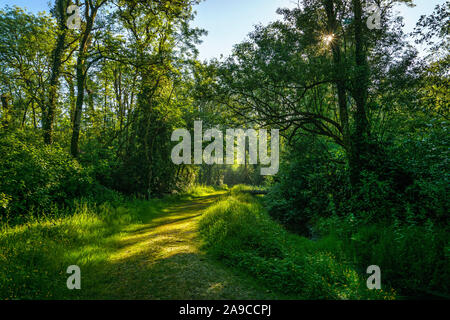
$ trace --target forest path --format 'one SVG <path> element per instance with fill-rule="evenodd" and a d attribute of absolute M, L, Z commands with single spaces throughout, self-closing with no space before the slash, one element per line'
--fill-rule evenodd
<path fill-rule="evenodd" d="M 110 257 L 104 271 L 109 275 L 103 277 L 105 282 L 101 291 L 94 296 L 104 299 L 173 299 L 177 300 L 216 299 L 273 299 L 272 294 L 259 287 L 249 278 L 239 275 L 213 260 L 200 249 L 200 241 L 198 233 L 198 221 L 205 209 L 212 205 L 224 193 L 218 193 L 196 198 L 191 201 L 182 202 L 165 209 L 157 217 L 128 231 L 121 236 L 118 244 L 118 248 Z"/>

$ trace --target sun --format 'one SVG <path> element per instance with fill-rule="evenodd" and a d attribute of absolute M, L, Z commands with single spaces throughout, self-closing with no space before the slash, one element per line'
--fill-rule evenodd
<path fill-rule="evenodd" d="M 334 34 L 330 34 L 328 35 L 324 35 L 323 37 L 323 41 L 324 41 L 326 45 L 328 45 L 333 41 L 335 37 Z"/>

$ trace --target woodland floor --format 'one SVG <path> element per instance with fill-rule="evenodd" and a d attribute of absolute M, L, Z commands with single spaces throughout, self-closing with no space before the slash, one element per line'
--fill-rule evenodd
<path fill-rule="evenodd" d="M 228 268 L 214 260 L 202 251 L 197 229 L 198 221 L 204 210 L 214 203 L 223 193 L 217 193 L 212 195 L 197 198 L 191 201 L 184 201 L 164 209 L 161 213 L 140 225 L 134 225 L 131 229 L 124 232 L 117 241 L 117 248 L 110 256 L 107 263 L 99 270 L 91 269 L 92 274 L 84 275 L 90 278 L 96 278 L 95 286 L 85 287 L 90 298 L 99 299 L 151 299 L 155 300 L 164 299 L 186 300 L 207 299 L 275 299 L 281 297 L 259 286 L 248 277 Z"/>

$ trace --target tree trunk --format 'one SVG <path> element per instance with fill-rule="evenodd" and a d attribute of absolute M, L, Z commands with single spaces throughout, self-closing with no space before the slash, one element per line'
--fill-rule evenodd
<path fill-rule="evenodd" d="M 86 82 L 87 76 L 86 57 L 89 46 L 90 38 L 94 23 L 98 8 L 96 7 L 92 7 L 87 0 L 86 3 L 85 15 L 86 19 L 86 28 L 82 37 L 80 44 L 79 52 L 76 69 L 77 87 L 77 98 L 74 116 L 72 137 L 71 142 L 71 154 L 76 158 L 79 154 L 79 140 L 83 107 Z"/>
<path fill-rule="evenodd" d="M 72 124 L 74 121 L 74 117 L 76 105 L 75 90 L 74 82 L 71 74 L 66 77 L 67 86 L 68 84 L 69 91 L 70 115 L 70 120 Z"/>
<path fill-rule="evenodd" d="M 347 76 L 345 70 L 345 66 L 342 62 L 341 44 L 340 40 L 337 36 L 338 29 L 336 14 L 333 0 L 325 0 L 324 5 L 327 16 L 327 26 L 329 35 L 334 33 L 335 37 L 331 43 L 331 46 L 333 58 L 335 83 L 338 99 L 338 103 L 340 124 L 342 128 L 342 135 L 345 149 L 350 167 L 354 166 L 353 161 L 351 142 L 351 137 L 349 125 L 349 119 L 347 101 L 347 95 L 346 88 Z"/>
<path fill-rule="evenodd" d="M 55 48 L 54 48 L 52 56 L 52 66 L 49 86 L 49 91 L 47 104 L 43 111 L 43 128 L 44 142 L 47 144 L 52 144 L 53 142 L 54 121 L 56 112 L 57 94 L 59 84 L 59 80 L 62 64 L 62 59 L 64 54 L 66 37 L 67 33 L 66 22 L 68 17 L 67 14 L 67 9 L 70 2 L 69 0 L 56 0 L 55 7 L 55 13 L 57 16 L 59 26 L 58 35 Z"/>
<path fill-rule="evenodd" d="M 360 179 L 360 174 L 364 167 L 369 149 L 368 145 L 369 141 L 370 131 L 367 115 L 366 107 L 369 79 L 369 73 L 367 61 L 367 54 L 365 50 L 364 27 L 362 16 L 362 7 L 361 0 L 352 0 L 355 20 L 354 21 L 355 60 L 356 64 L 356 72 L 353 85 L 353 95 L 356 105 L 356 109 L 354 117 L 355 123 L 355 130 L 352 136 L 352 161 L 354 165 L 351 168 L 351 180 L 354 185 L 358 183 Z"/>
<path fill-rule="evenodd" d="M 2 119 L 1 124 L 4 129 L 6 129 L 9 127 L 10 121 L 10 110 L 11 112 L 9 105 L 9 97 L 6 95 L 1 95 L 2 113 Z"/>
<path fill-rule="evenodd" d="M 28 110 L 30 106 L 33 102 L 33 101 L 31 98 L 30 100 L 25 106 L 25 107 L 22 119 L 21 125 L 21 129 L 23 129 L 25 125 L 27 117 Z"/>
<path fill-rule="evenodd" d="M 78 148 L 80 132 L 81 125 L 82 111 L 84 99 L 84 93 L 86 81 L 86 75 L 84 65 L 84 58 L 81 52 L 78 58 L 77 67 L 77 98 L 75 110 L 73 118 L 73 129 L 71 143 L 71 153 L 74 157 L 78 157 L 79 153 L 79 148 Z"/>

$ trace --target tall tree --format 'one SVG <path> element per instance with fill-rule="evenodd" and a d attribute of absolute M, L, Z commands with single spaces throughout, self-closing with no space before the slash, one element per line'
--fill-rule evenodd
<path fill-rule="evenodd" d="M 85 0 L 85 13 L 84 11 L 85 23 L 82 32 L 79 47 L 76 69 L 77 95 L 76 105 L 73 118 L 73 129 L 71 143 L 71 152 L 74 157 L 77 157 L 79 152 L 79 140 L 83 107 L 86 83 L 88 69 L 87 62 L 87 58 L 89 48 L 92 41 L 91 36 L 99 9 L 105 4 L 107 3 L 107 0 Z"/>
<path fill-rule="evenodd" d="M 179 89 L 176 84 L 186 66 L 187 54 L 193 51 L 191 45 L 202 31 L 190 28 L 188 24 L 193 18 L 193 12 L 192 5 L 199 1 L 179 0 L 164 0 L 151 2 L 136 0 L 132 1 L 119 1 L 118 19 L 128 32 L 129 36 L 127 47 L 122 49 L 120 60 L 133 67 L 139 81 L 136 103 L 127 143 L 127 151 L 124 157 L 124 169 L 129 173 L 126 181 L 123 185 L 149 196 L 167 189 L 173 183 L 175 168 L 169 159 L 170 155 L 170 136 L 174 122 L 179 118 L 179 106 L 174 104 L 174 99 Z"/>
<path fill-rule="evenodd" d="M 54 50 L 52 54 L 51 69 L 51 73 L 49 83 L 48 96 L 46 106 L 43 112 L 43 128 L 44 142 L 47 144 L 53 144 L 53 139 L 54 123 L 57 104 L 57 93 L 59 89 L 59 81 L 63 63 L 63 59 L 66 47 L 67 27 L 66 25 L 68 17 L 67 9 L 71 2 L 71 0 L 56 0 L 53 13 L 56 18 L 58 27 L 58 34 Z"/>
<path fill-rule="evenodd" d="M 22 127 L 28 119 L 28 107 L 34 110 L 36 106 L 40 110 L 45 110 L 49 71 L 49 66 L 55 41 L 55 24 L 49 15 L 42 15 L 36 16 L 32 14 L 28 13 L 17 7 L 0 10 L 0 93 L 6 94 L 10 97 L 11 105 L 15 114 L 22 113 Z M 37 121 L 34 111 L 34 115 L 33 122 Z"/>

